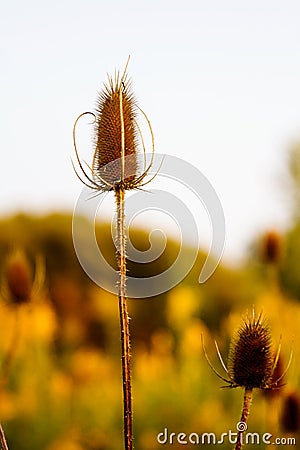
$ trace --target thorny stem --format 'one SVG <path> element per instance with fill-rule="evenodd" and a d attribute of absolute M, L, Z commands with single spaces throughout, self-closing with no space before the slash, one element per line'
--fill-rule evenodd
<path fill-rule="evenodd" d="M 242 413 L 240 422 L 240 426 L 242 426 L 242 423 L 246 425 L 249 414 L 252 397 L 252 388 L 248 388 L 246 387 L 245 389 L 243 405 Z M 243 439 L 243 434 L 246 428 L 246 426 L 242 431 L 242 429 L 238 431 L 237 441 L 236 445 L 235 450 L 240 450 L 242 447 Z"/>
<path fill-rule="evenodd" d="M 131 359 L 130 348 L 130 341 L 129 320 L 127 308 L 126 289 L 126 253 L 125 230 L 124 210 L 125 202 L 125 189 L 120 189 L 115 192 L 117 209 L 117 231 L 118 253 L 119 283 L 119 287 L 118 292 L 121 335 L 122 361 L 123 396 L 124 414 L 124 436 L 125 450 L 132 450 L 132 407 L 131 384 L 130 359 Z"/>
<path fill-rule="evenodd" d="M 8 446 L 6 440 L 4 432 L 2 427 L 0 423 L 0 442 L 2 450 L 8 450 Z"/>

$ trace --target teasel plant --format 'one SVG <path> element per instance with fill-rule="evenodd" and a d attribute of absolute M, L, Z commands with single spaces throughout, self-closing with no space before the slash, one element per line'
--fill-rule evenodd
<path fill-rule="evenodd" d="M 2 450 L 9 450 L 5 435 L 1 424 L 0 425 L 0 443 Z"/>
<path fill-rule="evenodd" d="M 154 136 L 150 121 L 145 113 L 138 105 L 133 93 L 131 82 L 127 74 L 127 68 L 129 61 L 129 56 L 122 76 L 118 70 L 113 77 L 108 75 L 108 81 L 100 92 L 95 112 L 84 112 L 77 117 L 73 129 L 73 142 L 78 170 L 72 162 L 76 175 L 82 183 L 93 191 L 95 195 L 108 191 L 112 191 L 115 197 L 117 220 L 117 260 L 119 275 L 118 286 L 119 314 L 121 339 L 124 431 L 124 446 L 126 450 L 131 450 L 133 446 L 132 418 L 131 367 L 131 351 L 129 321 L 126 291 L 126 251 L 125 206 L 125 191 L 129 190 L 140 189 L 152 180 L 156 174 L 146 180 L 154 161 Z M 76 127 L 79 120 L 86 115 L 91 115 L 94 120 L 94 154 L 91 166 L 84 167 L 78 152 L 76 142 Z M 151 136 L 151 156 L 150 161 L 146 163 L 146 152 L 145 143 L 139 121 L 139 115 L 143 116 Z M 144 157 L 143 168 L 140 167 L 139 155 Z"/>
<path fill-rule="evenodd" d="M 20 339 L 20 307 L 31 302 L 43 284 L 44 280 L 44 265 L 42 259 L 37 256 L 34 272 L 30 262 L 26 254 L 21 249 L 15 248 L 8 255 L 5 263 L 0 286 L 0 294 L 5 303 L 13 310 L 14 320 L 11 339 L 1 364 L 0 381 L 0 389 L 3 389 L 7 382 L 15 355 Z M 8 447 L 3 429 L 0 423 L 0 442 L 2 450 L 8 450 Z"/>
<path fill-rule="evenodd" d="M 273 379 L 279 359 L 281 350 L 281 339 L 276 353 L 272 352 L 272 342 L 270 329 L 265 317 L 263 317 L 262 312 L 256 316 L 253 308 L 251 315 L 247 313 L 231 342 L 229 350 L 228 361 L 228 365 L 226 366 L 220 352 L 217 342 L 215 341 L 216 350 L 221 364 L 226 373 L 228 378 L 223 377 L 214 367 L 210 361 L 207 354 L 202 336 L 202 345 L 205 357 L 210 367 L 217 376 L 227 384 L 222 387 L 229 387 L 233 388 L 240 387 L 244 388 L 244 394 L 242 410 L 240 421 L 238 424 L 238 430 L 235 450 L 241 450 L 243 443 L 243 435 L 247 427 L 247 420 L 249 415 L 253 391 L 254 389 L 269 390 L 280 389 L 282 380 L 288 371 L 292 358 L 292 351 L 286 368 L 277 379 Z"/>
<path fill-rule="evenodd" d="M 284 255 L 285 249 L 285 245 L 283 236 L 277 231 L 273 229 L 269 230 L 262 236 L 260 248 L 260 257 L 261 261 L 264 265 L 265 271 L 266 271 L 265 278 L 270 288 L 276 293 L 281 293 L 280 270 L 280 266 Z"/>
<path fill-rule="evenodd" d="M 0 294 L 6 305 L 11 308 L 14 316 L 14 320 L 10 345 L 3 360 L 0 375 L 0 390 L 6 384 L 14 357 L 20 338 L 20 308 L 25 305 L 30 305 L 41 290 L 44 285 L 45 277 L 45 267 L 43 259 L 38 255 L 35 259 L 35 264 L 32 264 L 24 251 L 19 248 L 15 248 L 7 256 L 0 287 Z"/>
<path fill-rule="evenodd" d="M 284 432 L 292 434 L 299 433 L 300 429 L 300 396 L 298 391 L 291 391 L 284 397 L 283 402 L 281 414 L 281 427 L 284 431 Z"/>

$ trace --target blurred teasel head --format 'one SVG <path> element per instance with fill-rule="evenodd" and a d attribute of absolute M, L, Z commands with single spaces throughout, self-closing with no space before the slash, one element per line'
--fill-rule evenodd
<path fill-rule="evenodd" d="M 15 249 L 8 255 L 5 263 L 1 286 L 1 293 L 4 300 L 11 304 L 16 306 L 30 302 L 41 289 L 44 284 L 45 278 L 45 268 L 44 263 L 41 257 L 37 256 L 35 261 L 35 265 L 33 265 L 25 253 L 20 249 Z"/>
<path fill-rule="evenodd" d="M 282 253 L 282 236 L 278 232 L 274 230 L 270 230 L 263 236 L 262 243 L 262 260 L 268 264 L 277 264 L 280 260 Z"/>
<path fill-rule="evenodd" d="M 5 268 L 4 284 L 5 296 L 11 304 L 17 304 L 26 303 L 30 301 L 32 291 L 33 281 L 33 277 L 31 264 L 25 254 L 20 250 L 15 250 L 8 256 Z"/>
<path fill-rule="evenodd" d="M 131 83 L 127 75 L 128 60 L 123 75 L 118 72 L 115 73 L 114 77 L 108 76 L 108 82 L 99 93 L 95 113 L 85 112 L 76 119 L 73 130 L 73 136 L 74 146 L 77 162 L 81 171 L 81 176 L 73 165 L 76 173 L 80 180 L 91 189 L 98 191 L 135 189 L 146 184 L 144 179 L 153 165 L 154 141 L 153 133 L 149 119 L 138 105 L 133 93 Z M 76 144 L 75 131 L 78 120 L 86 114 L 91 114 L 94 118 L 94 154 L 90 174 L 87 173 L 79 157 Z M 152 144 L 150 163 L 146 165 L 146 154 L 145 143 L 138 120 L 140 114 L 144 117 L 150 132 Z M 142 149 L 144 156 L 143 170 L 140 170 L 139 157 Z"/>
<path fill-rule="evenodd" d="M 300 398 L 298 392 L 290 392 L 285 398 L 283 404 L 281 416 L 281 425 L 284 431 L 290 433 L 294 433 L 299 432 L 300 428 Z"/>

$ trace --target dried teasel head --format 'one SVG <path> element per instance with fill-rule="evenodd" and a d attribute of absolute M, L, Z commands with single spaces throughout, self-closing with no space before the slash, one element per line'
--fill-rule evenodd
<path fill-rule="evenodd" d="M 18 305 L 28 303 L 41 287 L 44 281 L 44 265 L 40 258 L 36 259 L 35 272 L 31 263 L 24 252 L 19 249 L 15 249 L 8 255 L 4 269 L 4 274 L 1 289 L 1 293 L 4 299 L 9 303 L 13 305 Z"/>
<path fill-rule="evenodd" d="M 274 230 L 270 230 L 263 236 L 261 252 L 263 261 L 269 264 L 277 264 L 280 260 L 282 253 L 282 238 L 280 234 Z"/>
<path fill-rule="evenodd" d="M 247 314 L 232 341 L 230 346 L 228 358 L 228 367 L 225 365 L 216 341 L 215 342 L 218 355 L 223 368 L 228 376 L 228 380 L 218 373 L 209 360 L 202 339 L 203 350 L 208 363 L 211 368 L 219 378 L 226 382 L 231 387 L 236 387 L 240 386 L 246 388 L 246 390 L 251 390 L 255 388 L 264 389 L 277 389 L 282 386 L 279 383 L 288 371 L 292 358 L 292 352 L 286 369 L 280 373 L 275 380 L 275 372 L 278 362 L 280 356 L 281 344 L 279 344 L 275 357 L 272 348 L 272 341 L 269 327 L 261 312 L 256 318 L 254 309 L 251 316 Z"/>
<path fill-rule="evenodd" d="M 144 179 L 152 167 L 154 155 L 154 137 L 150 122 L 146 115 L 139 107 L 133 94 L 130 80 L 128 79 L 127 72 L 128 59 L 123 75 L 116 71 L 114 78 L 108 76 L 108 82 L 101 91 L 98 98 L 96 112 L 85 112 L 76 119 L 73 130 L 73 139 L 76 157 L 82 174 L 80 177 L 73 164 L 76 173 L 80 180 L 91 189 L 98 191 L 135 189 L 148 183 L 144 183 Z M 76 145 L 75 131 L 78 120 L 85 114 L 91 114 L 94 118 L 94 154 L 90 175 L 86 172 L 80 159 Z M 146 168 L 146 153 L 144 141 L 138 121 L 139 112 L 144 116 L 150 131 L 152 142 L 152 156 L 149 164 Z M 144 158 L 144 167 L 140 173 L 138 156 L 142 147 Z"/>
<path fill-rule="evenodd" d="M 138 130 L 136 125 L 137 113 L 136 101 L 133 96 L 130 85 L 125 74 L 121 83 L 117 74 L 114 80 L 109 77 L 109 85 L 105 85 L 105 89 L 101 91 L 98 101 L 95 128 L 95 149 L 92 170 L 93 173 L 99 175 L 99 180 L 102 180 L 109 185 L 114 186 L 123 180 L 124 188 L 130 188 L 136 178 L 138 170 L 137 156 L 138 140 Z M 124 167 L 121 166 L 124 159 Z"/>
<path fill-rule="evenodd" d="M 275 368 L 274 361 L 270 331 L 265 319 L 263 319 L 261 314 L 257 317 L 253 314 L 251 317 L 247 316 L 238 330 L 236 336 L 233 340 L 230 347 L 228 361 L 228 372 L 230 377 L 236 386 L 243 386 L 248 389 L 259 388 L 263 389 L 271 386 L 272 376 Z"/>
<path fill-rule="evenodd" d="M 300 398 L 298 392 L 292 392 L 287 395 L 284 399 L 281 416 L 281 425 L 284 431 L 290 433 L 297 433 L 300 429 Z"/>
<path fill-rule="evenodd" d="M 32 288 L 33 280 L 32 268 L 25 254 L 20 250 L 16 250 L 8 256 L 5 269 L 5 280 L 6 294 L 11 303 L 16 304 L 26 303 L 30 301 Z"/>

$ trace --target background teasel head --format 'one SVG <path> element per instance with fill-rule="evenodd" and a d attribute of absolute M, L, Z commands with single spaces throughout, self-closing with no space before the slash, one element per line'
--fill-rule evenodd
<path fill-rule="evenodd" d="M 261 314 L 256 318 L 253 311 L 252 317 L 246 316 L 231 344 L 229 352 L 228 363 L 228 373 L 235 386 L 242 386 L 249 389 L 258 388 L 264 389 L 271 387 L 273 373 L 277 364 L 276 357 L 274 358 L 271 346 L 272 345 L 270 331 L 265 319 L 263 319 Z"/>
<path fill-rule="evenodd" d="M 243 387 L 247 390 L 251 390 L 255 388 L 264 389 L 276 389 L 280 387 L 279 383 L 285 375 L 290 365 L 292 357 L 291 353 L 287 368 L 275 379 L 275 370 L 277 366 L 280 355 L 281 344 L 279 345 L 276 354 L 273 353 L 271 335 L 268 325 L 261 312 L 256 318 L 254 309 L 251 316 L 247 314 L 232 340 L 230 346 L 228 358 L 228 367 L 226 367 L 220 352 L 216 340 L 215 343 L 219 359 L 224 369 L 228 375 L 228 380 L 218 373 L 209 360 L 203 343 L 203 348 L 205 356 L 209 365 L 218 377 L 224 381 L 231 387 Z"/>
<path fill-rule="evenodd" d="M 9 303 L 13 305 L 18 305 L 30 302 L 32 298 L 41 288 L 44 282 L 45 276 L 44 269 L 44 265 L 41 258 L 37 257 L 36 260 L 35 269 L 26 254 L 20 249 L 15 249 L 8 255 L 4 269 L 4 275 L 1 288 L 1 293 L 4 299 Z"/>
<path fill-rule="evenodd" d="M 25 254 L 20 250 L 15 250 L 8 256 L 5 267 L 4 290 L 5 294 L 4 296 L 13 304 L 17 304 L 26 303 L 30 300 L 32 291 L 33 279 L 32 268 Z"/>
<path fill-rule="evenodd" d="M 84 179 L 81 178 L 74 167 L 76 174 L 85 185 L 97 191 L 135 189 L 147 183 L 142 182 L 153 165 L 154 138 L 150 122 L 146 115 L 139 107 L 133 94 L 131 84 L 126 72 L 129 59 L 128 60 L 123 75 L 118 72 L 115 73 L 114 77 L 108 76 L 108 81 L 100 92 L 97 102 L 96 113 L 85 112 L 76 119 L 73 130 L 73 138 L 76 157 Z M 78 120 L 85 114 L 91 114 L 94 118 L 94 153 L 90 176 L 87 174 L 80 160 L 76 145 L 75 131 Z M 139 112 L 143 115 L 150 131 L 152 142 L 152 156 L 147 168 L 145 159 L 144 161 L 143 173 L 140 172 L 139 156 L 142 150 L 146 159 L 145 143 L 138 120 Z"/>
<path fill-rule="evenodd" d="M 261 253 L 262 259 L 265 263 L 270 264 L 279 264 L 283 251 L 283 241 L 282 237 L 278 232 L 274 230 L 269 230 L 271 231 L 266 232 L 262 239 L 261 248 Z"/>
<path fill-rule="evenodd" d="M 281 415 L 281 426 L 284 431 L 290 433 L 294 433 L 299 432 L 300 428 L 300 397 L 298 392 L 290 392 L 284 399 Z"/>

